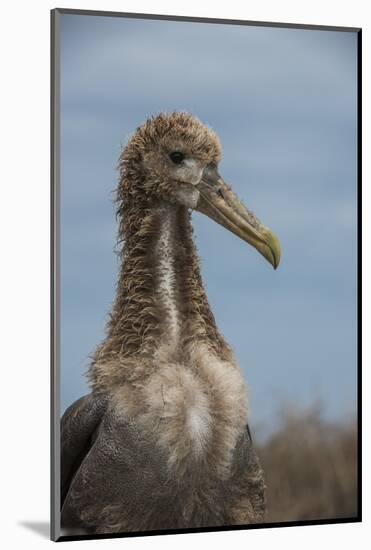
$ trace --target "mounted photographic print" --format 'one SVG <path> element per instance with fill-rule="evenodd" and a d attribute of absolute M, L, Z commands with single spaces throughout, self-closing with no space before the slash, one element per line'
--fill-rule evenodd
<path fill-rule="evenodd" d="M 360 29 L 58 9 L 52 11 L 52 477 L 52 540 L 70 540 L 360 521 L 359 406 L 360 366 L 358 359 L 358 242 L 360 182 Z"/>

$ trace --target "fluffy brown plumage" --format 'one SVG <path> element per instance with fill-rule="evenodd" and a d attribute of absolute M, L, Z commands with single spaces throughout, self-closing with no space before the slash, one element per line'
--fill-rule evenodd
<path fill-rule="evenodd" d="M 221 149 L 217 136 L 193 117 L 185 113 L 172 113 L 169 117 L 163 114 L 149 119 L 137 129 L 122 152 L 119 163 L 120 179 L 117 191 L 117 215 L 119 222 L 118 240 L 121 245 L 121 267 L 116 292 L 116 296 L 107 329 L 107 336 L 94 355 L 89 374 L 93 389 L 109 388 L 114 384 L 147 375 L 153 363 L 152 356 L 162 334 L 167 315 L 166 307 L 160 306 L 156 290 L 156 280 L 159 276 L 156 246 L 164 216 L 173 217 L 173 225 L 170 237 L 173 241 L 175 270 L 177 279 L 177 306 L 187 327 L 183 329 L 182 338 L 192 344 L 201 340 L 214 347 L 216 352 L 227 359 L 231 357 L 230 350 L 218 332 L 202 285 L 199 264 L 192 236 L 191 215 L 189 208 L 178 203 L 176 194 L 177 190 L 169 170 L 166 153 L 180 148 L 190 156 L 202 159 L 206 163 L 220 160 Z M 140 369 L 124 364 L 126 359 L 136 358 L 138 353 L 152 364 Z M 175 352 L 185 353 L 184 346 L 179 345 Z"/>
<path fill-rule="evenodd" d="M 130 138 L 120 157 L 120 178 L 117 193 L 118 238 L 121 263 L 115 299 L 107 326 L 106 336 L 95 352 L 88 373 L 92 393 L 71 405 L 62 418 L 62 526 L 88 532 L 103 533 L 257 523 L 264 519 L 265 491 L 262 471 L 247 432 L 247 401 L 244 381 L 230 348 L 219 333 L 202 284 L 199 263 L 192 236 L 191 211 L 196 207 L 227 227 L 229 222 L 213 206 L 232 208 L 254 228 L 253 236 L 260 227 L 265 240 L 256 247 L 274 266 L 278 265 L 276 244 L 266 229 L 241 205 L 216 172 L 216 166 L 222 153 L 216 134 L 188 113 L 171 113 L 149 118 Z M 171 159 L 174 152 L 181 152 L 183 159 L 175 163 Z M 231 230 L 240 236 L 239 230 L 234 222 Z"/>

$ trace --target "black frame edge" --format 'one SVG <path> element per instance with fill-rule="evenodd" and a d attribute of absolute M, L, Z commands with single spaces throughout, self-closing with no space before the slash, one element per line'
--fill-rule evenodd
<path fill-rule="evenodd" d="M 50 456 L 50 540 L 56 540 L 54 531 L 55 519 L 55 494 L 56 474 L 54 466 L 55 462 L 54 437 L 54 426 L 55 422 L 54 413 L 54 400 L 53 389 L 55 384 L 54 379 L 54 315 L 55 309 L 54 298 L 54 263 L 53 259 L 54 255 L 54 229 L 53 225 L 54 211 L 54 187 L 53 183 L 54 165 L 54 153 L 53 149 L 54 143 L 54 98 L 55 94 L 54 83 L 54 66 L 55 36 L 55 11 L 52 10 L 50 16 L 50 264 L 51 268 L 50 281 L 50 301 L 51 305 L 50 310 Z"/>
<path fill-rule="evenodd" d="M 299 521 L 272 523 L 265 523 L 250 525 L 241 525 L 203 528 L 176 529 L 136 532 L 104 534 L 68 535 L 61 535 L 56 542 L 65 542 L 81 540 L 90 540 L 113 539 L 121 538 L 148 537 L 163 535 L 189 534 L 198 533 L 241 531 L 246 531 L 258 529 L 294 527 L 294 526 L 329 525 L 339 524 L 340 525 L 351 523 L 359 523 L 361 520 L 357 517 L 343 518 Z"/>
<path fill-rule="evenodd" d="M 59 442 L 60 437 L 59 426 L 59 393 L 60 389 L 59 378 L 59 339 L 58 335 L 59 325 L 58 317 L 59 313 L 59 264 L 58 260 L 59 248 L 58 244 L 59 236 L 59 153 L 58 149 L 59 141 L 59 63 L 59 15 L 58 10 L 50 10 L 50 17 L 50 226 L 51 230 L 50 237 L 50 263 L 51 267 L 50 288 L 50 300 L 51 304 L 50 313 L 51 326 L 50 331 L 50 419 L 50 472 L 51 476 L 50 495 L 50 539 L 54 541 L 59 540 L 60 534 L 60 488 L 59 455 L 60 451 Z"/>
<path fill-rule="evenodd" d="M 359 29 L 357 36 L 357 413 L 358 427 L 357 450 L 357 468 L 358 514 L 361 522 L 362 520 L 362 29 Z"/>
<path fill-rule="evenodd" d="M 117 17 L 143 19 L 160 20 L 218 24 L 244 25 L 251 26 L 265 26 L 283 28 L 287 28 L 330 31 L 357 32 L 362 29 L 357 27 L 335 26 L 312 24 L 302 24 L 277 22 L 259 21 L 215 18 L 192 16 L 182 16 L 167 14 L 151 14 L 145 13 L 123 12 L 79 9 L 67 8 L 55 8 L 55 11 L 61 14 L 72 15 L 82 15 L 108 17 Z"/>

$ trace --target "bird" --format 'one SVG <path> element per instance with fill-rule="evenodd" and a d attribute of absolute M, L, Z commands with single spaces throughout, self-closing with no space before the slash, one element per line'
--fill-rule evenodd
<path fill-rule="evenodd" d="M 203 285 L 199 258 L 193 236 L 192 213 L 197 210 L 254 247 L 276 270 L 280 261 L 280 243 L 275 234 L 246 207 L 220 175 L 218 169 L 222 153 L 221 142 L 213 129 L 188 111 L 159 112 L 148 117 L 129 137 L 119 156 L 116 194 L 118 274 L 115 295 L 106 325 L 105 336 L 92 354 L 86 374 L 90 391 L 67 408 L 61 419 L 61 526 L 64 532 L 91 534 L 127 533 L 258 524 L 266 520 L 266 488 L 264 474 L 249 430 L 247 386 L 233 351 L 218 329 Z"/>

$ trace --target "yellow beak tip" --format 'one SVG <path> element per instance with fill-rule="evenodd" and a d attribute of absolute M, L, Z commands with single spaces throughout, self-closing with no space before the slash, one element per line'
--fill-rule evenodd
<path fill-rule="evenodd" d="M 281 253 L 280 244 L 279 240 L 273 232 L 271 232 L 268 228 L 264 228 L 263 234 L 265 238 L 265 245 L 263 254 L 266 258 L 271 264 L 276 271 L 280 263 Z"/>

